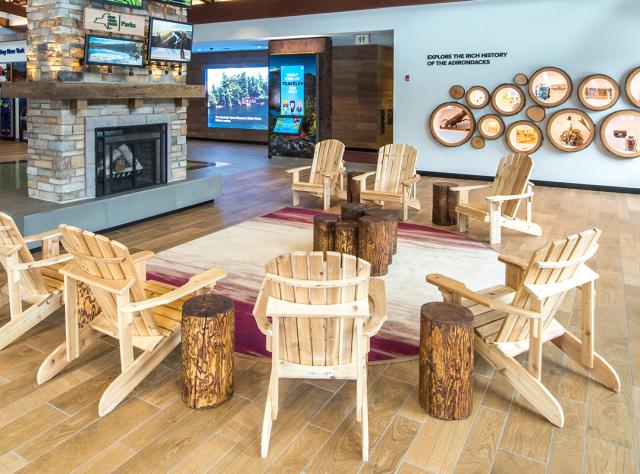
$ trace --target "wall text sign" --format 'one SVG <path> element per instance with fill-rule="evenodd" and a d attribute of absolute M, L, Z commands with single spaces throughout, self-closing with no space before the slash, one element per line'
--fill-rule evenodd
<path fill-rule="evenodd" d="M 495 59 L 505 59 L 509 53 L 506 52 L 475 52 L 471 53 L 455 53 L 433 54 L 427 54 L 427 66 L 453 66 L 476 65 L 489 65 Z"/>
<path fill-rule="evenodd" d="M 26 41 L 12 41 L 10 42 L 0 42 L 0 62 L 26 62 Z"/>
<path fill-rule="evenodd" d="M 86 7 L 84 10 L 84 28 L 86 29 L 104 32 L 130 35 L 137 36 L 144 36 L 145 22 L 145 17 L 138 15 L 132 15 L 124 14 Z"/>

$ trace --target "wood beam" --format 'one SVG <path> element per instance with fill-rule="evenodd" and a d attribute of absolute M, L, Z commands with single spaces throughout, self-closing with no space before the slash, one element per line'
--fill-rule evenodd
<path fill-rule="evenodd" d="M 0 1 L 0 12 L 2 12 L 10 14 L 21 17 L 26 18 L 27 16 L 26 8 L 24 6 L 14 3 L 6 1 Z"/>
<path fill-rule="evenodd" d="M 196 24 L 246 20 L 266 18 L 284 17 L 358 10 L 428 4 L 447 3 L 472 0 L 333 0 L 324 0 L 291 2 L 290 0 L 236 0 L 231 1 L 208 3 L 194 6 L 189 13 L 189 21 Z"/>
<path fill-rule="evenodd" d="M 89 100 L 94 99 L 98 100 L 119 99 L 152 99 L 203 98 L 207 95 L 204 85 L 145 84 L 119 83 L 66 83 L 55 81 L 35 81 L 33 82 L 5 82 L 0 85 L 0 95 L 4 98 L 21 98 L 61 100 L 69 100 L 80 99 Z"/>

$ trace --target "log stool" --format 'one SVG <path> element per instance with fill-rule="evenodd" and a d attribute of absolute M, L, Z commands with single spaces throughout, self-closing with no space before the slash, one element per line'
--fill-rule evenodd
<path fill-rule="evenodd" d="M 371 276 L 385 276 L 388 272 L 388 267 L 390 260 L 392 247 L 391 242 L 390 227 L 387 221 L 381 218 L 372 216 L 364 216 L 359 219 L 358 244 L 358 256 L 371 264 Z"/>
<path fill-rule="evenodd" d="M 395 255 L 397 252 L 397 243 L 398 221 L 398 216 L 395 210 L 390 209 L 376 208 L 366 210 L 365 214 L 369 216 L 379 217 L 386 221 L 390 227 L 392 248 L 392 255 Z"/>
<path fill-rule="evenodd" d="M 230 299 L 220 295 L 208 294 L 193 297 L 184 303 L 182 310 L 182 378 L 183 388 L 182 397 L 185 404 L 191 408 L 199 409 L 216 407 L 230 398 L 234 391 L 234 333 L 235 319 L 233 303 Z"/>
<path fill-rule="evenodd" d="M 346 202 L 341 204 L 341 216 L 343 220 L 353 220 L 357 221 L 360 217 L 364 216 L 366 211 L 373 208 L 370 204 L 355 202 Z"/>
<path fill-rule="evenodd" d="M 335 251 L 338 252 L 356 256 L 358 255 L 358 238 L 359 222 L 352 220 L 341 220 L 335 224 Z"/>
<path fill-rule="evenodd" d="M 422 305 L 421 311 L 419 378 L 419 403 L 431 417 L 447 420 L 460 420 L 466 418 L 472 413 L 472 398 L 473 344 L 474 331 L 473 324 L 473 315 L 469 309 L 450 303 L 433 302 Z"/>
<path fill-rule="evenodd" d="M 437 225 L 446 226 L 456 225 L 458 221 L 455 210 L 457 203 L 457 192 L 451 190 L 450 188 L 458 186 L 456 183 L 446 182 L 437 182 L 433 184 L 433 197 L 432 222 Z"/>
<path fill-rule="evenodd" d="M 333 251 L 334 249 L 335 224 L 339 221 L 339 217 L 335 215 L 316 215 L 314 219 L 313 246 L 313 251 Z"/>
<path fill-rule="evenodd" d="M 346 186 L 347 192 L 347 202 L 351 202 L 360 203 L 360 182 L 353 179 L 354 177 L 359 176 L 363 172 L 355 172 L 347 172 L 347 182 Z"/>

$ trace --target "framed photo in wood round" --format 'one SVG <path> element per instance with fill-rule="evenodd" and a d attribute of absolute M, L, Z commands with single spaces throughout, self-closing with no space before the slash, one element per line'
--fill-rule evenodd
<path fill-rule="evenodd" d="M 492 94 L 491 100 L 494 110 L 503 115 L 509 116 L 514 115 L 521 111 L 524 106 L 526 101 L 525 96 L 521 89 L 517 86 L 513 84 L 502 84 L 495 89 Z"/>
<path fill-rule="evenodd" d="M 546 67 L 540 69 L 533 74 L 530 79 L 528 85 L 530 97 L 539 105 L 545 107 L 555 107 L 565 102 L 570 97 L 572 90 L 572 82 L 569 76 L 563 70 L 553 67 Z"/>
<path fill-rule="evenodd" d="M 479 134 L 484 138 L 488 140 L 494 140 L 498 138 L 503 135 L 505 128 L 504 122 L 500 116 L 495 114 L 488 114 L 481 117 L 478 121 L 477 126 Z"/>
<path fill-rule="evenodd" d="M 615 105 L 619 97 L 619 88 L 617 83 L 609 76 L 598 74 L 587 76 L 580 84 L 577 92 L 580 102 L 587 108 L 593 110 L 605 110 Z"/>
<path fill-rule="evenodd" d="M 429 125 L 431 133 L 435 140 L 444 146 L 453 147 L 460 146 L 470 140 L 475 130 L 475 120 L 469 108 L 462 104 L 455 102 L 448 102 L 440 105 L 432 112 L 429 121 Z"/>
<path fill-rule="evenodd" d="M 603 143 L 609 152 L 621 158 L 634 158 L 640 156 L 640 139 L 639 135 L 640 129 L 640 111 L 632 110 L 619 110 L 608 115 L 603 122 L 600 128 L 600 136 Z"/>
<path fill-rule="evenodd" d="M 549 141 L 557 148 L 562 151 L 569 152 L 576 152 L 587 148 L 592 142 L 596 134 L 595 125 L 588 115 L 583 111 L 576 109 L 564 109 L 556 112 L 548 119 L 546 131 Z"/>
<path fill-rule="evenodd" d="M 514 83 L 521 86 L 525 86 L 528 82 L 528 77 L 523 73 L 518 73 L 514 76 L 513 81 Z"/>
<path fill-rule="evenodd" d="M 629 75 L 626 80 L 625 89 L 626 94 L 628 98 L 636 107 L 640 107 L 640 66 L 633 71 Z"/>
<path fill-rule="evenodd" d="M 525 120 L 521 120 L 513 123 L 509 126 L 506 132 L 506 141 L 509 148 L 516 153 L 522 153 L 531 154 L 538 150 L 542 144 L 543 138 L 542 132 L 538 126 L 531 122 Z"/>
<path fill-rule="evenodd" d="M 476 109 L 480 109 L 485 107 L 489 103 L 490 99 L 490 95 L 487 89 L 481 86 L 473 86 L 467 91 L 466 96 L 466 101 L 469 107 Z"/>
<path fill-rule="evenodd" d="M 465 89 L 463 86 L 459 85 L 454 85 L 449 89 L 449 93 L 451 97 L 457 100 L 462 99 L 465 95 Z"/>

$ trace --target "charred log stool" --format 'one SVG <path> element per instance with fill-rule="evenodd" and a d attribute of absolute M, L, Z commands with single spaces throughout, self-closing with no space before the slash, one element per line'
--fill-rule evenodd
<path fill-rule="evenodd" d="M 390 233 L 391 237 L 392 249 L 391 255 L 395 255 L 397 252 L 397 245 L 398 223 L 398 217 L 397 212 L 391 209 L 375 208 L 366 211 L 366 215 L 370 216 L 379 217 L 383 219 L 387 222 L 390 227 Z"/>
<path fill-rule="evenodd" d="M 316 215 L 314 219 L 313 250 L 316 251 L 333 251 L 334 249 L 335 224 L 339 221 L 340 217 L 333 215 Z"/>
<path fill-rule="evenodd" d="M 358 244 L 358 256 L 371 264 L 371 276 L 385 276 L 388 272 L 388 267 L 390 260 L 392 247 L 391 242 L 390 227 L 387 221 L 381 218 L 372 216 L 364 216 L 359 219 Z"/>
<path fill-rule="evenodd" d="M 451 190 L 450 188 L 458 186 L 456 183 L 446 182 L 437 182 L 433 184 L 433 197 L 432 222 L 437 225 L 446 226 L 456 225 L 458 221 L 455 210 L 457 203 L 457 192 Z"/>
<path fill-rule="evenodd" d="M 341 204 L 341 216 L 343 220 L 358 220 L 359 218 L 364 216 L 366 211 L 375 207 L 370 204 L 357 202 L 346 202 Z"/>
<path fill-rule="evenodd" d="M 186 301 L 182 309 L 182 376 L 183 390 L 182 397 L 185 404 L 191 408 L 199 409 L 216 407 L 230 398 L 234 391 L 234 337 L 235 317 L 233 304 L 230 299 L 220 295 L 209 294 L 201 296 L 195 296 Z"/>
<path fill-rule="evenodd" d="M 338 252 L 356 256 L 358 255 L 358 238 L 359 222 L 351 220 L 341 220 L 335 224 L 335 251 Z"/>
<path fill-rule="evenodd" d="M 473 406 L 472 397 L 473 349 L 474 330 L 473 325 L 473 316 L 470 310 L 461 306 L 449 303 L 433 302 L 421 306 L 420 350 L 419 363 L 419 403 L 428 414 L 436 418 L 447 420 L 460 420 L 466 418 L 471 414 Z"/>
<path fill-rule="evenodd" d="M 360 182 L 353 179 L 355 177 L 361 174 L 361 172 L 347 172 L 347 201 L 350 202 L 360 203 Z"/>

